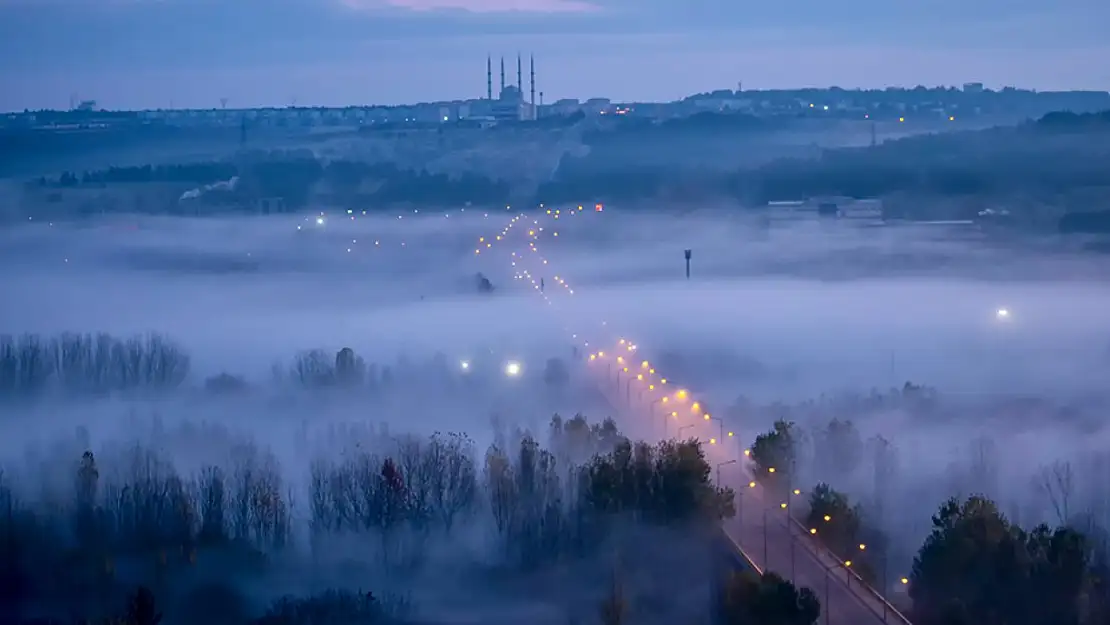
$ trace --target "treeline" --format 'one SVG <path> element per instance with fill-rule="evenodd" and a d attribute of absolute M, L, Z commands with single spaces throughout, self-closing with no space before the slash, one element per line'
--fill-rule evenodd
<path fill-rule="evenodd" d="M 739 176 L 737 193 L 753 202 L 821 196 L 880 197 L 898 193 L 945 197 L 975 196 L 1005 199 L 1026 196 L 1044 201 L 1065 197 L 1068 193 L 1091 188 L 1110 189 L 1110 112 L 1080 115 L 1059 112 L 1019 127 L 912 137 L 883 143 L 873 148 L 830 150 L 817 160 L 780 160 Z"/>
<path fill-rule="evenodd" d="M 57 179 L 39 178 L 37 183 L 42 186 L 56 185 L 62 187 L 74 187 L 82 185 L 100 185 L 112 183 L 141 183 L 160 182 L 185 183 L 202 185 L 230 179 L 238 173 L 237 169 L 232 163 L 216 162 L 201 163 L 156 165 L 148 165 L 125 167 L 112 167 L 102 170 L 86 171 L 79 174 L 72 172 L 63 172 Z"/>
<path fill-rule="evenodd" d="M 720 113 L 713 111 L 707 111 L 658 121 L 648 117 L 638 117 L 610 116 L 600 128 L 585 132 L 582 139 L 590 146 L 618 140 L 635 139 L 650 140 L 671 139 L 681 136 L 726 133 L 739 136 L 739 133 L 768 132 L 787 127 L 793 120 L 773 119 L 742 113 Z"/>
<path fill-rule="evenodd" d="M 292 152 L 270 154 L 238 163 L 215 161 L 175 165 L 120 167 L 81 172 L 65 172 L 54 178 L 40 177 L 36 182 L 38 187 L 65 189 L 128 183 L 159 183 L 181 186 L 184 193 L 189 186 L 202 187 L 238 178 L 233 187 L 203 194 L 188 201 L 150 208 L 154 212 L 185 214 L 233 211 L 251 211 L 259 201 L 281 198 L 281 204 L 274 206 L 268 204 L 266 210 L 299 211 L 313 201 L 335 204 L 378 207 L 397 204 L 452 206 L 469 204 L 501 204 L 509 198 L 510 188 L 506 182 L 471 173 L 455 175 L 434 174 L 427 171 L 402 169 L 391 163 L 369 163 L 358 161 L 321 161 L 310 154 Z"/>
<path fill-rule="evenodd" d="M 29 460 L 25 475 L 0 474 L 0 611 L 13 617 L 81 615 L 92 620 L 108 616 L 136 584 L 151 590 L 175 622 L 202 622 L 306 625 L 322 622 L 395 622 L 385 620 L 321 621 L 310 618 L 344 606 L 378 612 L 379 605 L 348 594 L 278 601 L 266 614 L 250 614 L 240 591 L 286 565 L 303 572 L 337 549 L 358 551 L 367 562 L 397 577 L 425 565 L 436 547 L 482 527 L 493 534 L 499 557 L 508 565 L 526 570 L 591 554 L 623 522 L 709 531 L 720 518 L 733 514 L 732 491 L 712 485 L 709 466 L 697 441 L 645 444 L 625 440 L 611 422 L 591 425 L 581 416 L 552 422 L 546 446 L 524 431 L 502 431 L 481 455 L 466 435 L 392 436 L 353 428 L 336 435 L 345 445 L 315 456 L 309 465 L 307 485 L 300 491 L 273 454 L 212 425 L 158 430 L 152 442 L 93 453 L 83 432 L 58 449 L 82 449 L 65 478 L 50 479 L 66 461 L 52 454 Z M 231 449 L 230 464 L 204 466 L 192 474 L 181 472 L 164 450 L 191 440 Z M 218 584 L 198 587 L 190 583 L 200 570 L 222 571 Z M 292 502 L 301 496 L 306 503 L 308 522 L 298 523 Z"/>
<path fill-rule="evenodd" d="M 158 334 L 153 334 L 122 339 L 104 333 L 96 334 L 66 333 L 49 338 L 34 334 L 25 334 L 21 336 L 0 335 L 0 399 L 28 398 L 54 392 L 70 395 L 141 391 L 165 391 L 177 388 L 187 379 L 191 359 L 176 343 Z"/>
<path fill-rule="evenodd" d="M 84 397 L 117 393 L 163 393 L 182 388 L 189 378 L 191 357 L 183 347 L 168 337 L 158 334 L 137 335 L 123 338 L 104 333 L 67 333 L 51 336 L 30 334 L 0 336 L 0 401 L 23 400 L 46 397 Z M 426 362 L 415 363 L 403 357 L 393 364 L 368 362 L 349 347 L 335 352 L 315 348 L 297 353 L 290 363 L 274 363 L 270 372 L 272 381 L 283 388 L 316 391 L 331 389 L 359 389 L 372 392 L 389 390 L 397 384 L 434 382 L 449 386 L 460 382 L 459 364 L 449 362 L 441 352 Z M 213 393 L 238 393 L 249 389 L 249 383 L 241 376 L 225 372 L 204 379 L 204 388 Z M 560 358 L 548 358 L 542 370 L 542 382 L 552 389 L 564 389 L 569 382 L 568 365 Z M 467 382 L 478 383 L 503 375 L 499 368 L 472 362 L 465 376 Z"/>
<path fill-rule="evenodd" d="M 877 498 L 866 509 L 826 483 L 805 484 L 799 466 L 803 439 L 819 437 L 817 465 L 831 476 L 842 476 L 854 470 L 869 449 L 876 457 L 876 481 L 891 481 L 896 470 L 895 452 L 885 440 L 863 441 L 850 421 L 836 420 L 812 434 L 805 433 L 792 421 L 778 420 L 771 430 L 757 436 L 749 452 L 755 478 L 773 496 L 786 503 L 799 534 L 830 550 L 865 581 L 886 594 L 893 588 L 904 588 L 911 603 L 908 616 L 915 625 L 972 625 L 984 623 L 1005 623 L 1009 625 L 1102 625 L 1110 620 L 1110 553 L 1102 530 L 1090 519 L 1066 519 L 1058 526 L 1043 524 L 1025 528 L 1005 516 L 994 502 L 982 495 L 947 499 L 932 516 L 930 532 L 914 556 L 908 573 L 888 570 L 899 559 L 876 517 L 882 515 L 882 491 L 895 486 L 876 483 Z M 1071 480 L 1069 470 L 1057 466 L 1054 475 L 1060 487 Z M 1065 500 L 1073 494 L 1061 491 L 1056 494 Z"/>
<path fill-rule="evenodd" d="M 541 187 L 538 195 L 550 202 L 592 198 L 629 201 L 655 199 L 679 188 L 689 200 L 732 197 L 747 205 L 758 206 L 774 200 L 802 200 L 817 196 L 886 197 L 900 194 L 928 198 L 976 198 L 987 201 L 1016 201 L 1015 217 L 1035 221 L 1039 217 L 1029 205 L 1056 203 L 1066 209 L 1086 209 L 1091 192 L 1103 200 L 1110 191 L 1110 112 L 1090 114 L 1053 113 L 1023 126 L 919 136 L 884 142 L 873 148 L 827 150 L 817 159 L 779 159 L 759 167 L 727 173 L 682 169 L 682 159 L 675 156 L 673 166 L 622 168 L 603 149 L 580 157 L 565 156 L 553 180 Z M 931 208 L 925 206 L 914 216 L 928 218 Z M 694 177 L 698 185 L 685 184 Z M 676 138 L 676 151 L 682 147 Z M 696 124 L 696 117 L 685 123 Z M 1049 226 L 1056 227 L 1055 216 Z"/>

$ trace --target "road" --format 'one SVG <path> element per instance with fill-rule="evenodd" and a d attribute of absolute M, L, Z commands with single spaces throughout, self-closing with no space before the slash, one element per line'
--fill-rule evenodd
<path fill-rule="evenodd" d="M 776 502 L 765 505 L 763 488 L 749 488 L 749 476 L 739 475 L 733 480 L 721 480 L 737 492 L 737 516 L 724 524 L 725 531 L 759 568 L 776 572 L 798 585 L 812 588 L 822 603 L 822 622 L 829 624 L 847 624 L 906 623 L 905 619 L 868 588 L 836 558 L 805 533 L 803 529 L 788 519 L 786 511 Z"/>
<path fill-rule="evenodd" d="M 822 547 L 788 516 L 780 501 L 767 501 L 768 496 L 760 486 L 750 487 L 752 478 L 746 460 L 732 442 L 733 432 L 726 432 L 724 423 L 701 410 L 698 402 L 654 369 L 636 343 L 624 338 L 604 347 L 605 339 L 591 343 L 580 333 L 569 333 L 568 337 L 587 353 L 587 361 L 600 377 L 602 386 L 614 406 L 627 406 L 627 413 L 659 423 L 671 420 L 660 416 L 669 414 L 677 422 L 668 428 L 672 434 L 691 428 L 691 434 L 710 439 L 705 451 L 708 462 L 717 467 L 719 479 L 737 492 L 737 516 L 724 524 L 724 532 L 758 568 L 775 572 L 816 593 L 822 604 L 822 622 L 828 625 L 908 624 L 907 620 L 859 579 L 846 564 Z M 541 287 L 541 275 L 555 275 L 555 265 L 540 251 L 538 243 L 546 225 L 559 218 L 559 211 L 549 211 L 535 218 L 517 214 L 500 234 L 505 237 L 518 225 L 520 247 L 510 255 L 514 273 L 550 305 L 575 293 L 570 281 L 560 272 L 551 284 Z M 569 210 L 563 216 L 585 217 L 593 212 L 579 213 Z"/>

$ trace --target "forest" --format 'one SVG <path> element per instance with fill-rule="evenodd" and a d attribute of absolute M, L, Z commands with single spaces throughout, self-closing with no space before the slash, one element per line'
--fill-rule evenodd
<path fill-rule="evenodd" d="M 0 607 L 18 623 L 204 623 L 295 625 L 325 622 L 358 624 L 418 622 L 422 606 L 415 598 L 429 571 L 443 571 L 442 555 L 479 532 L 500 568 L 519 576 L 575 563 L 610 580 L 610 589 L 579 618 L 606 623 L 650 622 L 651 607 L 638 603 L 630 580 L 649 573 L 643 532 L 673 531 L 691 541 L 680 549 L 720 550 L 718 524 L 737 513 L 737 493 L 716 483 L 699 440 L 631 441 L 612 422 L 553 416 L 542 433 L 496 425 L 492 444 L 482 450 L 466 432 L 408 435 L 358 423 L 328 425 L 325 449 L 305 446 L 294 455 L 304 466 L 293 466 L 233 426 L 211 421 L 131 425 L 145 437 L 94 444 L 85 427 L 44 447 L 30 448 L 0 473 Z M 882 520 L 885 507 L 901 505 L 893 493 L 903 461 L 896 445 L 878 436 L 865 440 L 849 416 L 898 405 L 935 416 L 941 400 L 936 391 L 908 383 L 897 392 L 837 400 L 825 408 L 842 416 L 804 429 L 789 418 L 818 405 L 766 407 L 782 417 L 752 441 L 745 459 L 763 488 L 791 504 L 789 519 L 874 587 L 905 587 L 911 621 L 919 625 L 1103 625 L 1110 621 L 1109 553 L 1097 501 L 1080 496 L 1070 463 L 1057 462 L 1037 474 L 1060 523 L 1021 525 L 983 494 L 942 499 L 922 544 L 907 554 Z M 0 337 L 0 386 L 6 415 L 54 395 L 80 401 L 101 395 L 167 397 L 188 385 L 190 356 L 167 336 L 68 335 Z M 718 568 L 709 558 L 698 565 L 717 588 L 714 621 L 731 625 L 815 625 L 822 614 L 818 595 L 771 570 L 761 577 L 737 567 Z M 274 373 L 272 384 L 318 398 L 379 390 L 394 378 L 389 367 L 369 364 L 349 348 L 336 353 L 308 350 Z M 360 590 L 319 588 L 258 601 L 259 591 L 291 573 L 323 576 L 342 552 L 383 573 Z M 875 471 L 874 498 L 857 502 L 834 486 L 867 465 Z M 225 373 L 206 380 L 203 391 L 217 397 L 250 391 L 251 384 Z M 218 460 L 184 463 L 167 450 L 203 449 Z M 590 557 L 616 549 L 621 565 L 600 564 Z M 544 384 L 560 384 L 560 365 L 549 362 Z M 738 405 L 729 410 L 756 411 L 764 408 Z M 1093 512 L 1076 514 L 1085 500 Z"/>
<path fill-rule="evenodd" d="M 916 625 L 969 625 L 992 622 L 1013 625 L 1100 625 L 1110 622 L 1110 587 L 1106 582 L 1110 567 L 1110 544 L 1095 502 L 1089 512 L 1076 514 L 1080 497 L 1072 464 L 1062 460 L 1042 469 L 1034 480 L 1051 502 L 1060 524 L 1039 523 L 1024 527 L 1001 511 L 998 504 L 982 494 L 955 496 L 943 501 L 932 517 L 925 541 L 912 555 L 906 572 L 891 572 L 900 557 L 897 544 L 883 527 L 884 499 L 891 499 L 899 468 L 898 450 L 881 436 L 865 442 L 850 419 L 833 419 L 822 428 L 803 429 L 792 421 L 780 420 L 756 438 L 749 452 L 757 481 L 786 501 L 801 497 L 804 501 L 791 516 L 791 522 L 850 565 L 863 580 L 876 587 L 905 587 L 909 601 L 908 618 Z M 875 494 L 870 502 L 856 502 L 825 482 L 807 483 L 798 466 L 809 461 L 826 480 L 842 479 L 870 456 L 875 467 Z M 904 395 L 912 402 L 932 402 L 931 390 L 907 384 Z M 802 460 L 806 446 L 813 456 Z"/>

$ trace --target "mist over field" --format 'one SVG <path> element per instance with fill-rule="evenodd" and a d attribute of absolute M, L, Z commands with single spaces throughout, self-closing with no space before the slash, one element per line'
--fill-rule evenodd
<path fill-rule="evenodd" d="M 1072 506 L 1097 509 L 1110 351 L 1103 311 L 1110 309 L 1104 262 L 1054 244 L 1041 249 L 960 238 L 940 229 L 761 224 L 716 212 L 658 212 L 509 210 L 502 208 L 372 214 L 332 211 L 265 217 L 203 219 L 123 216 L 67 223 L 31 222 L 0 231 L 1 290 L 10 304 L 0 308 L 0 328 L 10 334 L 108 333 L 120 338 L 157 332 L 188 357 L 187 373 L 167 389 L 122 388 L 89 395 L 47 390 L 29 400 L 11 394 L 4 403 L 0 464 L 25 498 L 66 490 L 82 449 L 95 450 L 101 476 L 127 475 L 140 449 L 150 449 L 182 476 L 202 475 L 206 467 L 270 466 L 288 491 L 293 542 L 310 541 L 313 459 L 354 457 L 438 432 L 465 432 L 478 452 L 527 431 L 546 439 L 551 415 L 585 414 L 594 424 L 609 416 L 629 438 L 655 440 L 664 434 L 655 419 L 625 408 L 583 357 L 624 337 L 674 384 L 699 398 L 737 435 L 707 452 L 711 464 L 740 453 L 777 418 L 788 418 L 812 433 L 798 474 L 808 482 L 827 481 L 873 508 L 879 494 L 867 454 L 854 470 L 832 475 L 822 464 L 821 430 L 830 419 L 850 419 L 865 441 L 880 435 L 898 450 L 897 485 L 880 524 L 891 540 L 892 566 L 904 571 L 939 501 L 953 494 L 985 491 L 1022 520 L 1053 520 L 1052 508 L 1034 483 L 1041 468 L 1065 457 L 1086 468 Z M 263 590 L 242 587 L 255 611 L 281 594 L 317 592 L 356 580 L 355 587 L 402 593 L 430 622 L 562 622 L 605 582 L 582 583 L 582 572 L 560 581 L 501 580 L 494 568 L 475 587 L 444 593 L 435 578 L 497 559 L 480 522 L 451 544 L 421 543 L 421 553 L 437 562 L 393 578 L 376 565 L 317 559 L 308 578 L 279 570 Z M 357 355 L 368 386 L 349 392 L 313 389 L 316 368 L 340 367 L 339 350 L 348 347 Z M 689 567 L 692 598 L 705 567 L 696 540 L 687 547 L 644 553 L 640 569 Z M 513 602 L 528 583 L 556 592 L 549 598 Z M 599 554 L 600 563 L 575 565 L 602 577 L 616 560 Z M 566 363 L 566 382 L 553 383 L 548 369 L 553 358 Z M 686 431 L 704 441 L 717 434 L 713 424 Z M 683 249 L 692 249 L 692 277 L 685 280 Z M 519 273 L 545 282 L 544 299 Z M 906 382 L 927 387 L 922 396 L 903 387 Z M 520 376 L 506 376 L 506 365 L 519 363 Z M 335 552 L 360 560 L 349 546 Z"/>

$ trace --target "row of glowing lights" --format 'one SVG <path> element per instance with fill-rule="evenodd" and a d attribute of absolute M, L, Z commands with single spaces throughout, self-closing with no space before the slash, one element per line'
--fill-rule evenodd
<path fill-rule="evenodd" d="M 673 394 L 675 401 L 682 402 L 689 398 L 688 390 L 682 389 Z M 619 345 L 631 352 L 636 351 L 637 345 L 620 338 Z M 589 355 L 589 360 L 593 362 L 607 357 L 605 352 L 600 351 Z M 640 363 L 641 369 L 648 371 L 649 375 L 655 373 L 655 369 L 651 367 L 650 362 L 645 360 Z M 695 400 L 690 406 L 692 414 L 698 414 L 701 406 Z M 671 400 L 671 395 L 665 395 L 655 401 L 665 404 Z M 624 356 L 618 355 L 615 362 L 623 365 L 625 361 Z M 752 489 L 757 488 L 757 483 L 753 480 L 748 483 L 748 487 Z M 819 534 L 817 528 L 809 528 L 809 534 L 814 535 Z M 824 522 L 831 522 L 833 518 L 829 515 L 823 515 Z M 865 543 L 859 543 L 859 551 L 865 551 L 867 547 Z M 901 584 L 906 585 L 910 581 L 905 576 L 900 579 Z M 703 413 L 703 418 L 707 421 L 713 418 L 709 413 Z M 801 489 L 793 489 L 793 495 L 797 496 L 802 494 Z M 851 568 L 852 560 L 844 560 L 844 566 Z M 745 457 L 750 458 L 751 450 L 747 449 L 743 451 Z M 667 384 L 667 379 L 662 378 L 658 381 L 661 386 Z M 788 509 L 788 504 L 784 502 L 780 504 L 780 508 L 784 510 Z M 671 412 L 672 418 L 678 418 L 679 414 L 676 410 Z M 770 467 L 767 472 L 772 474 L 776 472 L 775 467 Z M 635 379 L 643 381 L 644 376 L 641 372 Z M 717 443 L 716 438 L 711 438 L 709 442 L 713 445 Z M 649 384 L 648 389 L 655 390 L 655 384 Z M 626 366 L 620 370 L 627 373 L 630 369 Z M 729 431 L 726 436 L 733 437 L 735 432 Z M 683 427 L 692 427 L 688 425 Z"/>
<path fill-rule="evenodd" d="M 308 217 L 304 218 L 304 222 L 310 222 L 318 229 L 324 228 L 332 220 L 326 212 L 322 211 L 313 217 Z M 361 216 L 368 216 L 368 210 L 363 210 L 357 213 L 352 209 L 347 209 L 345 213 L 342 217 L 336 218 L 340 221 L 354 221 Z M 442 218 L 449 219 L 452 215 L 452 211 L 442 213 Z M 381 247 L 381 239 L 374 239 L 374 247 Z M 296 231 L 305 231 L 306 227 L 300 224 L 296 226 Z M 406 214 L 397 214 L 397 220 L 403 220 Z M 457 209 L 459 213 L 466 213 L 466 207 Z M 407 247 L 407 242 L 403 240 L 400 243 L 400 247 Z M 411 214 L 420 214 L 420 209 L 413 209 Z M 358 239 L 351 239 L 351 245 L 357 245 Z M 489 219 L 489 213 L 484 211 L 483 218 Z M 353 252 L 353 247 L 349 247 L 345 249 L 349 253 Z M 507 211 L 512 207 L 506 206 Z"/>
<path fill-rule="evenodd" d="M 857 546 L 860 552 L 866 551 L 867 547 L 866 543 L 861 543 Z M 827 523 L 832 521 L 832 516 L 827 514 L 823 516 L 823 521 Z M 808 530 L 811 535 L 818 535 L 818 528 L 809 528 Z M 794 489 L 791 493 L 797 497 L 803 493 L 800 489 Z M 903 585 L 908 584 L 909 580 L 907 577 L 901 577 L 899 581 Z M 783 502 L 779 504 L 781 509 L 785 510 L 789 508 L 788 503 Z M 752 489 L 756 488 L 757 484 L 755 481 L 750 481 L 748 487 Z M 847 568 L 852 566 L 852 560 L 844 560 L 844 564 Z M 767 472 L 772 474 L 776 472 L 775 467 L 769 467 Z M 750 457 L 751 451 L 745 449 L 745 456 Z"/>
<path fill-rule="evenodd" d="M 481 254 L 483 244 L 485 249 L 492 249 L 493 242 L 499 242 L 508 237 L 513 226 L 526 216 L 522 213 L 513 217 L 501 231 L 493 237 L 493 241 L 488 241 L 486 236 L 479 237 L 479 243 L 480 247 L 475 249 L 475 255 Z M 523 372 L 523 365 L 517 361 L 509 361 L 504 366 L 504 373 L 506 377 L 515 378 L 520 377 Z M 533 220 L 533 225 L 537 227 L 530 229 L 527 235 L 533 240 L 529 243 L 535 252 L 534 241 L 539 236 L 537 232 L 542 232 L 543 228 L 538 226 L 538 220 Z M 461 360 L 460 369 L 465 373 L 472 370 L 472 364 L 467 360 Z M 562 213 L 562 209 L 546 209 L 546 214 L 558 219 Z M 579 205 L 576 210 L 567 210 L 568 214 L 574 215 L 584 210 L 583 206 Z M 600 212 L 604 209 L 601 203 L 595 205 L 595 211 Z M 569 290 L 569 286 L 556 275 L 555 280 L 564 284 Z M 540 286 L 532 279 L 535 288 L 539 290 Z M 558 232 L 554 232 L 552 236 L 558 236 Z M 518 271 L 517 278 L 521 277 Z M 516 266 L 515 259 L 512 264 Z M 544 208 L 542 203 L 539 208 Z M 548 264 L 545 259 L 543 264 Z M 517 253 L 513 252 L 514 258 Z"/>
<path fill-rule="evenodd" d="M 650 378 L 657 373 L 648 360 L 643 360 L 641 364 L 641 371 L 636 373 L 636 381 L 646 384 L 646 389 L 650 392 L 656 391 L 658 385 Z M 526 269 L 520 269 L 516 275 L 518 279 L 528 279 L 535 290 L 539 291 L 549 305 L 553 303 L 535 279 Z M 714 419 L 710 413 L 701 413 L 701 404 L 695 400 L 690 406 L 692 414 L 701 414 L 705 422 Z M 533 252 L 538 252 L 534 242 L 544 228 L 529 230 L 529 249 Z M 553 279 L 572 296 L 575 291 L 566 280 L 556 274 Z M 633 352 L 637 349 L 637 345 L 622 338 L 618 342 L 618 348 Z M 623 373 L 631 374 L 623 355 L 617 355 L 616 360 Z M 688 398 L 688 391 L 681 389 L 674 394 L 675 401 L 682 402 Z M 606 357 L 604 350 L 589 354 L 588 360 L 592 362 Z M 669 404 L 672 399 L 670 395 L 665 395 L 651 401 L 651 406 L 656 403 Z M 668 379 L 660 377 L 658 383 L 660 388 L 668 384 Z M 512 266 L 517 267 L 517 253 L 513 252 Z M 672 410 L 670 417 L 678 419 L 680 415 L 677 410 Z M 716 437 L 712 437 L 708 440 L 711 445 L 719 444 Z M 693 426 L 692 424 L 679 427 L 680 434 L 683 429 Z M 726 437 L 734 437 L 734 432 L 729 431 Z M 542 258 L 543 264 L 548 264 L 548 259 Z M 558 236 L 558 232 L 553 232 L 551 236 Z M 553 216 L 558 217 L 558 210 Z M 576 340 L 578 335 L 572 335 Z M 548 214 L 553 213 L 549 209 Z M 588 347 L 588 342 L 584 343 Z"/>
<path fill-rule="evenodd" d="M 641 362 L 641 371 L 636 374 L 636 381 L 648 383 L 646 387 L 650 393 L 656 391 L 657 385 L 650 379 L 656 372 L 649 361 L 645 360 Z M 535 290 L 540 291 L 541 295 L 550 306 L 552 304 L 541 285 L 527 269 L 521 269 L 516 272 L 516 279 L 528 279 Z M 538 220 L 532 220 L 535 228 L 528 230 L 529 242 L 529 250 L 534 253 L 538 253 L 535 243 L 544 228 L 538 226 Z M 575 291 L 566 280 L 558 275 L 552 277 L 558 285 L 563 287 L 571 296 Z M 619 349 L 625 349 L 629 352 L 635 351 L 638 346 L 622 338 L 618 340 Z M 680 390 L 675 393 L 674 399 L 680 402 L 688 399 L 688 391 Z M 589 361 L 593 362 L 606 356 L 604 350 L 589 354 Z M 625 366 L 625 358 L 619 354 L 616 358 L 617 363 L 622 366 L 622 372 L 630 373 L 629 367 Z M 651 401 L 652 406 L 656 402 L 667 404 L 672 400 L 668 394 Z M 695 400 L 691 405 L 692 414 L 701 414 L 701 404 Z M 561 211 L 548 209 L 546 213 L 557 219 Z M 513 251 L 511 265 L 517 267 L 518 254 Z M 711 421 L 714 417 L 708 413 L 702 413 L 703 421 Z M 507 232 L 520 217 L 516 216 L 502 234 Z M 658 386 L 665 386 L 668 382 L 666 378 L 660 378 Z M 676 419 L 680 416 L 678 410 L 672 410 L 671 417 Z M 718 442 L 716 437 L 711 437 L 708 442 L 715 446 Z M 599 213 L 602 209 L 602 205 L 598 204 L 595 208 Z M 549 260 L 541 258 L 542 264 L 547 265 Z M 733 437 L 735 432 L 729 431 L 726 436 Z M 679 427 L 679 433 L 683 429 L 692 425 Z M 557 237 L 559 232 L 555 231 L 552 236 Z M 647 371 L 647 379 L 642 371 Z M 589 346 L 589 342 L 584 342 L 585 346 Z M 584 210 L 581 205 L 578 210 Z M 572 338 L 577 339 L 576 333 Z M 569 214 L 576 214 L 573 210 Z"/>
<path fill-rule="evenodd" d="M 488 250 L 492 248 L 493 243 L 502 241 L 509 236 L 510 231 L 519 220 L 526 216 L 522 213 L 511 219 L 507 225 L 497 234 L 490 240 L 484 236 L 479 237 L 477 246 L 474 251 L 474 255 L 480 255 L 483 250 Z M 546 214 L 552 216 L 557 220 L 565 212 L 561 209 L 546 209 Z M 567 209 L 564 214 L 574 216 L 584 211 L 584 206 L 580 205 L 576 209 Z M 529 230 L 528 235 L 533 238 L 539 237 L 535 228 L 534 228 Z M 595 212 L 603 212 L 603 205 L 599 203 L 595 205 Z M 538 225 L 538 220 L 533 220 L 533 225 Z M 544 208 L 544 204 L 540 204 L 540 209 Z M 559 236 L 556 231 L 553 236 Z M 537 230 L 543 231 L 542 227 Z"/>
<path fill-rule="evenodd" d="M 668 384 L 668 378 L 659 377 L 657 384 L 651 380 L 656 371 L 648 360 L 643 360 L 640 364 L 640 371 L 636 373 L 635 380 L 646 384 L 646 388 L 650 393 L 661 389 Z M 653 407 L 656 402 L 667 406 L 673 401 L 677 403 L 682 403 L 689 399 L 689 392 L 683 388 L 672 394 L 665 394 L 649 402 Z M 709 421 L 715 418 L 707 412 L 703 412 L 700 402 L 694 400 L 690 405 L 690 413 L 694 415 L 701 415 L 704 421 Z M 630 353 L 635 351 L 639 348 L 636 344 L 622 338 L 618 340 L 618 350 L 623 349 Z M 618 354 L 614 359 L 622 372 L 631 375 L 631 371 L 624 356 Z M 604 350 L 589 354 L 588 361 L 593 362 L 603 360 L 608 357 Z M 671 410 L 670 418 L 678 419 L 680 415 L 679 410 Z M 711 445 L 718 445 L 718 440 L 714 436 L 708 440 Z M 684 429 L 695 425 L 691 424 L 679 427 L 679 434 Z M 727 437 L 734 437 L 734 432 L 728 430 Z"/>
<path fill-rule="evenodd" d="M 657 387 L 649 378 L 657 372 L 646 359 L 640 362 L 641 371 L 636 374 L 636 380 L 640 382 L 646 381 L 648 392 L 655 391 Z M 701 413 L 704 421 L 709 421 L 714 418 L 707 412 L 702 413 L 700 403 L 695 401 L 690 404 L 690 412 L 695 415 Z M 635 352 L 638 348 L 637 344 L 622 338 L 618 340 L 618 350 L 623 349 L 629 352 Z M 623 355 L 617 355 L 615 360 L 623 373 L 631 373 Z M 673 396 L 675 402 L 683 402 L 689 398 L 688 390 L 680 389 Z M 607 358 L 605 350 L 589 354 L 588 361 L 593 362 Z M 672 396 L 668 394 L 651 401 L 652 406 L 656 402 L 667 404 L 671 402 Z M 996 314 L 1000 319 L 1009 317 L 1009 309 L 999 308 Z M 525 269 L 518 273 L 530 279 L 535 289 L 540 290 L 539 286 Z M 555 280 L 573 294 L 572 290 L 563 278 L 555 276 Z M 668 384 L 668 379 L 660 377 L 657 386 L 662 387 Z M 672 410 L 670 416 L 676 420 L 680 416 L 678 410 Z M 908 578 L 904 577 L 899 579 L 902 585 L 908 584 Z M 817 528 L 810 528 L 809 533 L 815 536 L 818 532 Z M 853 562 L 849 559 L 844 561 L 844 565 L 850 568 Z M 824 515 L 824 521 L 829 523 L 832 519 L 831 515 Z M 748 487 L 753 488 L 757 487 L 756 481 L 750 481 Z M 859 543 L 860 552 L 866 550 L 866 544 Z M 712 446 L 717 444 L 716 438 L 710 438 L 709 442 Z M 679 428 L 679 436 L 683 429 L 694 426 L 689 424 Z M 751 450 L 745 449 L 744 456 L 750 458 Z M 788 509 L 788 504 L 784 502 L 779 505 L 784 510 Z M 792 494 L 801 495 L 801 489 L 795 489 Z M 534 238 L 539 235 L 530 230 L 529 235 Z M 726 436 L 734 438 L 734 432 L 729 431 Z M 767 472 L 775 474 L 775 468 L 771 467 Z M 530 247 L 535 251 L 534 244 L 530 240 Z M 643 371 L 647 372 L 648 377 L 646 379 Z M 547 265 L 547 259 L 542 260 Z M 544 295 L 545 300 L 551 301 Z"/>

